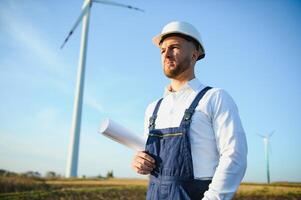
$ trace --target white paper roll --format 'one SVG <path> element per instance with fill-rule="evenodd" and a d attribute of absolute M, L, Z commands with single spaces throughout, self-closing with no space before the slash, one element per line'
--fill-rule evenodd
<path fill-rule="evenodd" d="M 101 125 L 99 131 L 101 133 L 107 137 L 124 145 L 138 151 L 142 151 L 145 150 L 145 146 L 146 140 L 145 138 L 134 133 L 116 122 L 108 118 L 101 123 Z"/>

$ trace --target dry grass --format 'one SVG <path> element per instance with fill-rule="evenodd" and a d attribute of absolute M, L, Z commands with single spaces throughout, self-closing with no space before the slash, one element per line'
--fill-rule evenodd
<path fill-rule="evenodd" d="M 264 184 L 253 184 L 243 183 L 245 184 L 241 184 L 236 194 L 234 199 L 236 200 L 245 199 L 252 200 L 260 199 L 281 200 L 300 200 L 301 198 L 301 184 L 288 183 L 284 183 Z"/>
<path fill-rule="evenodd" d="M 120 179 L 114 178 L 112 179 L 106 179 L 102 180 L 92 179 L 66 179 L 50 180 L 46 180 L 46 183 L 51 185 L 64 186 L 68 185 L 77 186 L 147 186 L 148 182 L 148 180 L 140 179 Z"/>
<path fill-rule="evenodd" d="M 24 200 L 28 199 L 33 200 L 37 199 L 54 200 L 58 199 L 63 200 L 102 199 L 106 199 L 115 200 L 119 199 L 126 200 L 139 200 L 145 199 L 145 197 L 148 181 L 139 179 L 107 179 L 103 180 L 95 179 L 60 179 L 54 180 L 38 179 L 19 177 L 2 177 L 0 180 L 0 199 L 12 200 L 16 200 L 20 199 Z M 277 183 L 268 185 L 264 184 L 245 183 L 240 186 L 238 191 L 233 200 L 301 200 L 301 184 L 283 183 Z"/>

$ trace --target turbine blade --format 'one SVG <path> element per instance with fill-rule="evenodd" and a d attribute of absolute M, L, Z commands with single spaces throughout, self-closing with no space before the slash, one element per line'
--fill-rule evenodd
<path fill-rule="evenodd" d="M 105 0 L 93 0 L 93 2 L 105 4 L 110 5 L 122 7 L 135 10 L 138 11 L 145 12 L 145 11 L 139 8 L 131 6 L 132 5 L 127 5 L 119 3 L 113 1 Z"/>
<path fill-rule="evenodd" d="M 265 138 L 267 137 L 261 134 L 257 133 L 256 133 L 259 137 Z"/>
<path fill-rule="evenodd" d="M 68 35 L 65 39 L 63 43 L 60 48 L 61 50 L 63 48 L 69 39 L 70 37 L 73 33 L 72 29 L 68 34 Z"/>
<path fill-rule="evenodd" d="M 274 130 L 268 135 L 269 139 L 275 132 L 275 130 Z"/>
<path fill-rule="evenodd" d="M 63 48 L 65 44 L 66 44 L 73 33 L 81 21 L 84 16 L 90 8 L 92 4 L 91 5 L 91 1 L 85 1 L 83 6 L 82 9 L 81 13 L 75 22 L 68 34 L 60 48 L 61 49 Z M 86 3 L 87 2 L 89 3 Z"/>

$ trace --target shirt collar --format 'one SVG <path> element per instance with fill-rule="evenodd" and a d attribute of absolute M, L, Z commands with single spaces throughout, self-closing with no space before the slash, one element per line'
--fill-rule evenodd
<path fill-rule="evenodd" d="M 202 89 L 205 87 L 197 78 L 195 78 L 189 81 L 180 88 L 177 92 L 177 93 L 180 92 L 187 90 L 191 90 L 195 92 L 196 93 L 197 93 Z M 168 84 L 165 88 L 164 95 L 163 95 L 164 97 L 170 94 L 172 94 L 176 92 L 172 92 L 168 90 L 168 86 L 169 86 Z"/>

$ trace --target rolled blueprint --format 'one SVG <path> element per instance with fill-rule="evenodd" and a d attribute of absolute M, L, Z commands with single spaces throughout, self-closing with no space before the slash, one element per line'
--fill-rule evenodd
<path fill-rule="evenodd" d="M 145 150 L 145 146 L 146 140 L 143 136 L 140 136 L 134 133 L 116 122 L 108 118 L 104 120 L 101 124 L 99 131 L 101 133 L 107 137 L 124 145 L 138 151 L 142 151 Z"/>

